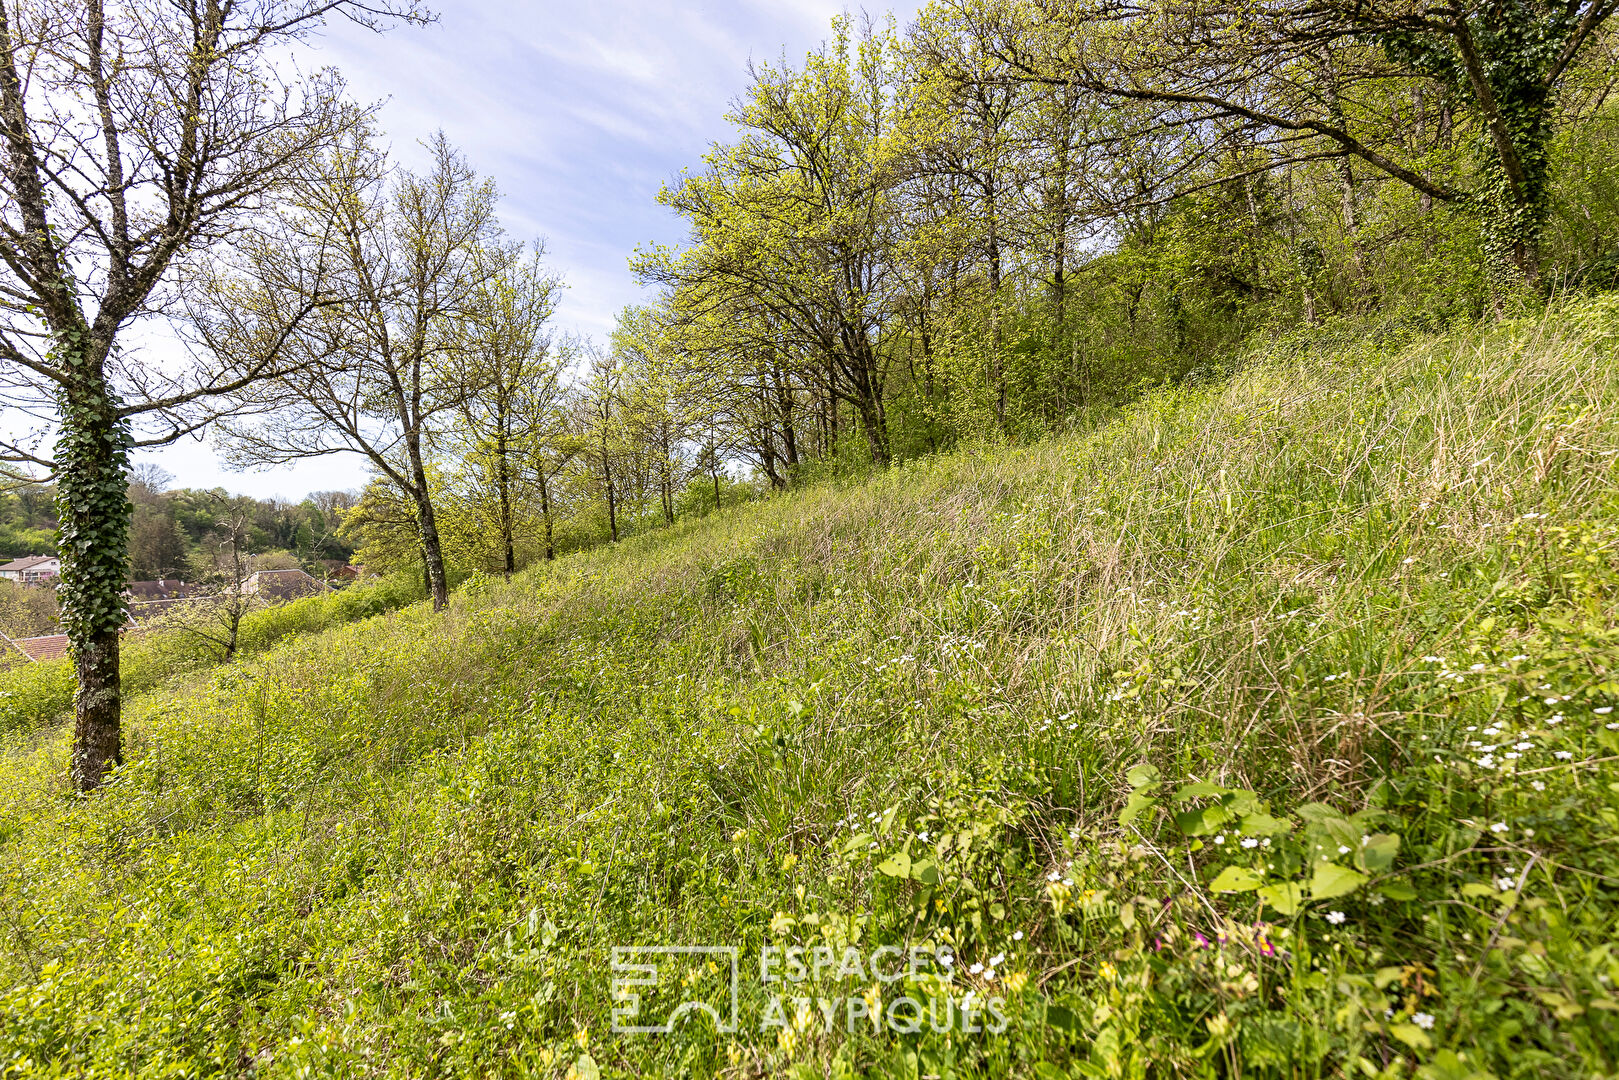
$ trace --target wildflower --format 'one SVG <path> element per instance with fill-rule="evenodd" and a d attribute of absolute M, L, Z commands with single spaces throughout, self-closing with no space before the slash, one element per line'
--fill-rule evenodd
<path fill-rule="evenodd" d="M 1520 741 L 1514 745 L 1514 749 L 1519 750 L 1525 750 L 1533 748 L 1534 744 L 1529 741 Z"/>
<path fill-rule="evenodd" d="M 1530 658 L 1525 654 L 1519 654 L 1509 658 L 1509 662 L 1513 662 L 1513 663 L 1527 660 Z"/>
<path fill-rule="evenodd" d="M 1547 723 L 1553 725 L 1561 722 L 1564 718 L 1563 714 L 1557 713 L 1547 719 Z"/>
<path fill-rule="evenodd" d="M 1573 756 L 1572 752 L 1566 751 L 1554 751 L 1554 757 L 1559 760 L 1571 760 Z"/>
<path fill-rule="evenodd" d="M 1598 715 L 1607 715 L 1613 711 L 1613 706 L 1606 706 L 1602 707 L 1594 708 L 1593 712 Z"/>
<path fill-rule="evenodd" d="M 970 974 L 979 974 L 984 970 L 984 966 L 980 961 L 970 966 L 968 970 Z"/>
<path fill-rule="evenodd" d="M 1350 848 L 1346 846 L 1340 845 L 1338 848 L 1338 853 L 1341 855 L 1350 853 Z"/>
<path fill-rule="evenodd" d="M 1218 845 L 1222 845 L 1225 841 L 1225 837 L 1222 833 L 1214 838 L 1213 842 Z"/>
<path fill-rule="evenodd" d="M 1111 981 L 1116 977 L 1117 971 L 1112 963 L 1104 961 L 1098 969 L 1098 973 L 1100 977 Z"/>
<path fill-rule="evenodd" d="M 988 961 L 988 965 L 991 969 L 997 967 L 1005 961 L 1005 953 L 999 953 Z"/>
<path fill-rule="evenodd" d="M 1420 1028 L 1424 1030 L 1431 1030 L 1435 1024 L 1435 1016 L 1424 1012 L 1420 1012 L 1412 1015 L 1412 1021 Z"/>
<path fill-rule="evenodd" d="M 1513 890 L 1516 886 L 1516 882 L 1510 877 L 1499 878 L 1496 884 L 1499 891 L 1506 892 Z"/>
<path fill-rule="evenodd" d="M 1325 916 L 1328 922 L 1333 925 L 1341 925 L 1346 919 L 1346 915 L 1341 911 L 1331 911 Z"/>
<path fill-rule="evenodd" d="M 1537 791 L 1542 791 L 1546 788 L 1543 782 L 1537 780 L 1532 782 L 1531 787 Z"/>
<path fill-rule="evenodd" d="M 1241 846 L 1246 849 L 1256 848 L 1259 844 L 1259 840 L 1255 838 L 1250 837 L 1248 838 L 1244 838 L 1241 842 Z"/>
<path fill-rule="evenodd" d="M 1012 935 L 1012 939 L 1015 941 L 1019 941 L 1023 939 L 1024 935 L 1023 931 L 1019 930 Z"/>
<path fill-rule="evenodd" d="M 1428 663 L 1439 663 L 1443 664 L 1446 661 L 1444 657 L 1433 655 L 1427 655 L 1422 657 L 1422 661 Z"/>
<path fill-rule="evenodd" d="M 1490 825 L 1489 830 L 1493 833 L 1498 834 L 1503 834 L 1507 832 L 1509 827 L 1504 822 L 1498 822 Z"/>
<path fill-rule="evenodd" d="M 1199 931 L 1194 931 L 1193 936 L 1194 940 L 1200 948 L 1210 948 L 1211 944 L 1207 938 Z"/>

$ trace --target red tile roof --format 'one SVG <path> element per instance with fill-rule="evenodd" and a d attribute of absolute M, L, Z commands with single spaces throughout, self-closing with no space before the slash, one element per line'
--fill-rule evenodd
<path fill-rule="evenodd" d="M 17 648 L 34 661 L 40 661 L 56 659 L 66 655 L 68 648 L 68 639 L 66 635 L 50 635 L 38 637 L 18 639 L 12 639 Z"/>

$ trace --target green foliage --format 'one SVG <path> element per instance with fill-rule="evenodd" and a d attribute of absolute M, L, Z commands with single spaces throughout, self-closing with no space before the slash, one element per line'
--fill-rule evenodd
<path fill-rule="evenodd" d="M 423 584 L 407 574 L 355 584 L 349 588 L 250 611 L 243 616 L 238 645 L 241 654 L 262 652 L 290 637 L 315 633 L 374 617 L 422 599 Z M 196 636 L 159 620 L 124 635 L 121 662 L 121 688 L 126 695 L 145 694 L 180 677 L 219 665 L 215 648 Z M 0 734 L 18 732 L 33 734 L 69 717 L 75 685 L 71 661 L 65 658 L 9 667 L 0 672 Z"/>
<path fill-rule="evenodd" d="M 970 449 L 744 506 L 530 570 L 510 583 L 479 574 L 440 617 L 418 605 L 318 633 L 293 633 L 239 663 L 182 674 L 129 699 L 130 760 L 92 800 L 60 795 L 65 740 L 39 732 L 0 758 L 0 902 L 19 915 L 0 937 L 0 1041 L 11 1073 L 192 1074 L 471 1076 L 1171 1076 L 1559 1077 L 1614 1073 L 1619 879 L 1619 625 L 1619 304 L 1576 304 L 1547 318 L 1430 336 L 1400 326 L 1299 332 L 1224 379 L 1159 388 L 1097 427 L 1022 448 Z M 737 945 L 741 1030 L 722 1034 L 699 1015 L 667 1036 L 611 1034 L 613 945 Z M 951 957 L 905 986 L 1005 1030 L 911 1032 L 843 1022 L 848 999 L 880 1014 L 902 992 L 871 971 L 882 946 Z M 681 960 L 643 1003 L 662 1008 L 669 993 L 729 1005 L 721 968 Z M 778 1024 L 760 1028 L 782 986 L 757 978 L 766 945 L 807 959 Z M 290 604 L 262 640 L 319 622 Z"/>

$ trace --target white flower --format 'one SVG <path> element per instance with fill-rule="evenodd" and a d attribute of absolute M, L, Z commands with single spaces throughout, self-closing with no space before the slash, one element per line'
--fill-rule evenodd
<path fill-rule="evenodd" d="M 984 965 L 981 963 L 975 963 L 970 966 L 969 971 L 972 974 L 980 974 L 984 969 Z"/>
<path fill-rule="evenodd" d="M 1331 911 L 1325 916 L 1328 922 L 1333 925 L 1340 925 L 1345 921 L 1346 915 L 1341 911 Z"/>
<path fill-rule="evenodd" d="M 1424 1030 L 1430 1030 L 1434 1027 L 1435 1019 L 1433 1015 L 1426 1013 L 1420 1012 L 1412 1015 L 1412 1021 L 1420 1028 Z"/>
<path fill-rule="evenodd" d="M 1521 741 L 1513 745 L 1515 750 L 1525 750 L 1533 748 L 1534 744 L 1529 741 Z"/>
<path fill-rule="evenodd" d="M 1445 663 L 1445 658 L 1434 655 L 1427 655 L 1421 658 L 1423 662 L 1430 663 Z"/>
<path fill-rule="evenodd" d="M 1259 839 L 1250 837 L 1248 838 L 1244 838 L 1241 842 L 1241 846 L 1246 849 L 1256 848 L 1259 844 Z"/>
<path fill-rule="evenodd" d="M 1594 708 L 1593 712 L 1598 715 L 1605 715 L 1611 713 L 1613 710 L 1613 706 L 1606 706 L 1602 707 Z"/>
<path fill-rule="evenodd" d="M 1489 831 L 1496 834 L 1505 834 L 1508 830 L 1508 826 L 1502 822 L 1497 822 L 1489 826 Z"/>
<path fill-rule="evenodd" d="M 1515 881 L 1509 877 L 1504 877 L 1497 880 L 1497 887 L 1500 891 L 1505 892 L 1513 890 L 1516 886 Z"/>
<path fill-rule="evenodd" d="M 1476 672 L 1482 671 L 1486 669 L 1486 665 L 1482 663 L 1477 663 L 1472 665 L 1469 670 Z"/>
<path fill-rule="evenodd" d="M 1545 704 L 1549 706 L 1554 706 L 1559 702 L 1559 698 L 1554 696 L 1545 698 Z"/>
<path fill-rule="evenodd" d="M 1531 785 L 1534 790 L 1539 791 L 1544 791 L 1545 787 L 1543 782 L 1536 780 Z"/>
<path fill-rule="evenodd" d="M 1000 953 L 990 959 L 988 963 L 990 968 L 998 967 L 1005 959 L 1005 953 Z"/>
<path fill-rule="evenodd" d="M 1521 662 L 1530 658 L 1525 654 L 1519 654 L 1509 658 L 1509 662 Z"/>
<path fill-rule="evenodd" d="M 1214 837 L 1213 842 L 1217 845 L 1223 844 L 1225 840 L 1225 836 L 1221 834 Z"/>
<path fill-rule="evenodd" d="M 1612 731 L 1619 731 L 1619 722 L 1605 724 L 1606 729 Z"/>
<path fill-rule="evenodd" d="M 1408 565 L 1413 563 L 1416 561 L 1415 557 L 1408 557 L 1403 560 L 1403 565 Z"/>
<path fill-rule="evenodd" d="M 1338 848 L 1338 854 L 1348 854 L 1351 849 L 1346 846 L 1340 845 Z"/>
<path fill-rule="evenodd" d="M 1053 871 L 1047 875 L 1047 880 L 1050 882 L 1054 882 L 1058 881 L 1061 875 L 1057 872 Z"/>
<path fill-rule="evenodd" d="M 1019 930 L 1012 935 L 1012 939 L 1015 941 L 1019 941 L 1023 939 L 1024 935 L 1023 931 Z"/>
<path fill-rule="evenodd" d="M 1572 752 L 1566 751 L 1554 751 L 1554 757 L 1559 760 L 1571 760 L 1573 756 Z"/>
<path fill-rule="evenodd" d="M 1547 723 L 1553 725 L 1561 722 L 1564 718 L 1563 714 L 1557 713 L 1547 719 Z"/>

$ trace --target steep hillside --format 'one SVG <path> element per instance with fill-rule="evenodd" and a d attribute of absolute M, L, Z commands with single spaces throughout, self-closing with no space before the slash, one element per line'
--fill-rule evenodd
<path fill-rule="evenodd" d="M 65 733 L 18 736 L 0 775 L 0 1070 L 12 1075 L 1128 1076 L 1562 1077 L 1619 1071 L 1619 604 L 1619 304 L 1604 301 L 1528 322 L 1442 336 L 1326 334 L 1282 344 L 1226 380 L 1160 392 L 1098 427 L 1024 449 L 969 450 L 746 507 L 502 582 L 474 581 L 441 617 L 418 606 L 307 637 L 130 702 L 131 762 L 107 791 L 83 800 L 64 790 Z M 693 1012 L 669 1035 L 614 1033 L 614 946 L 735 947 L 737 1031 Z M 658 986 L 620 984 L 620 1024 L 658 1024 L 682 999 L 708 1002 L 730 1026 L 729 953 L 617 954 L 658 970 Z"/>

